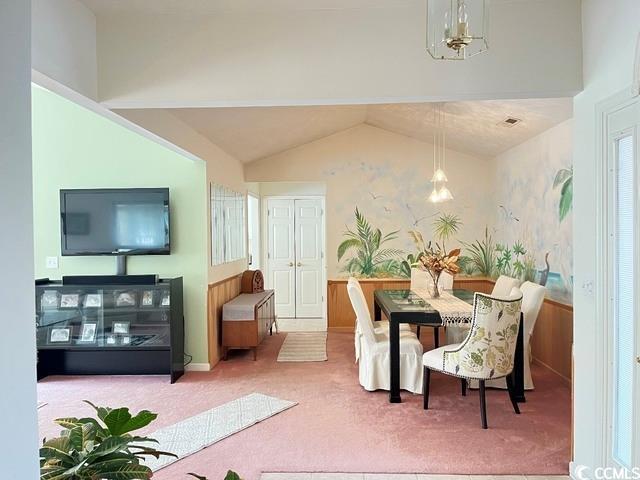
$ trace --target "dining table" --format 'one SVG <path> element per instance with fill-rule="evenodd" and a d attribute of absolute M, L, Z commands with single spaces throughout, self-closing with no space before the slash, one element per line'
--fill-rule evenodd
<path fill-rule="evenodd" d="M 445 325 L 439 311 L 430 304 L 428 299 L 411 290 L 388 290 L 380 289 L 374 291 L 374 319 L 380 322 L 383 313 L 389 322 L 390 381 L 389 403 L 398 403 L 402 401 L 400 391 L 400 324 L 410 324 L 437 328 Z M 522 403 L 526 401 L 524 390 L 524 353 L 523 316 L 521 312 L 514 362 L 514 385 L 516 402 Z M 475 291 L 460 289 L 447 290 L 447 292 L 469 304 L 473 304 Z"/>

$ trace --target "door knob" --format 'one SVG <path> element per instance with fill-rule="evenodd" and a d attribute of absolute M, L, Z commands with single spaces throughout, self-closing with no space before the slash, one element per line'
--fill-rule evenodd
<path fill-rule="evenodd" d="M 640 356 L 636 357 L 637 364 L 638 363 L 640 363 Z"/>
<path fill-rule="evenodd" d="M 302 264 L 301 262 L 297 262 L 297 266 L 299 267 L 303 265 Z"/>
<path fill-rule="evenodd" d="M 294 263 L 293 262 L 289 262 L 289 267 L 293 267 L 294 265 Z"/>

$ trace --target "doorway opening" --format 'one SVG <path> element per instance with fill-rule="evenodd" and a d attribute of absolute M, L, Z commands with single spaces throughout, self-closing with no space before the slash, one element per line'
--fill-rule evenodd
<path fill-rule="evenodd" d="M 265 278 L 265 286 L 276 291 L 276 313 L 280 329 L 292 331 L 313 331 L 326 330 L 326 265 L 325 184 L 278 182 L 260 184 L 262 211 L 262 268 Z"/>

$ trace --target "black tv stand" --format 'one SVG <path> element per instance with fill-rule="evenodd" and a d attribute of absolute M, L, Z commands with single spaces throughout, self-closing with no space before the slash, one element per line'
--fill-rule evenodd
<path fill-rule="evenodd" d="M 157 285 L 160 281 L 157 274 L 144 274 L 140 275 L 84 275 L 62 276 L 62 285 L 79 285 L 81 286 L 94 285 Z"/>
<path fill-rule="evenodd" d="M 36 286 L 36 326 L 38 354 L 37 379 L 52 375 L 93 375 L 106 374 L 119 375 L 168 374 L 173 384 L 184 372 L 184 337 L 183 284 L 182 277 L 159 280 L 154 275 L 144 276 L 84 276 L 64 277 L 63 282 L 57 281 L 42 282 Z M 136 282 L 136 277 L 151 277 L 154 282 L 144 283 Z"/>

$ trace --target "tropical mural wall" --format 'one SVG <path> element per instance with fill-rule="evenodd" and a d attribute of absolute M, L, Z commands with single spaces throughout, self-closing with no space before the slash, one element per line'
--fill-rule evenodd
<path fill-rule="evenodd" d="M 417 249 L 410 232 L 417 231 L 428 241 L 445 242 L 447 249 L 462 247 L 462 274 L 496 276 L 503 273 L 546 284 L 557 295 L 569 302 L 572 280 L 571 191 L 571 122 L 565 122 L 493 159 L 482 159 L 448 149 L 446 171 L 454 200 L 443 204 L 431 204 L 427 199 L 431 192 L 432 146 L 425 142 L 367 125 L 361 125 L 282 153 L 248 164 L 245 171 L 247 182 L 320 182 L 326 186 L 327 278 L 345 277 L 351 274 L 366 277 L 405 277 Z"/>
<path fill-rule="evenodd" d="M 426 231 L 425 237 L 441 244 L 447 250 L 445 242 L 449 241 L 450 246 L 462 247 L 461 268 L 463 274 L 494 277 L 505 275 L 546 285 L 553 294 L 569 301 L 572 290 L 572 258 L 571 217 L 572 204 L 571 121 L 562 124 L 504 153 L 491 161 L 490 169 L 494 175 L 492 195 L 487 197 L 495 211 L 488 218 L 481 235 L 477 235 L 477 224 L 473 230 L 477 237 L 465 240 L 461 235 L 465 222 L 471 215 L 463 209 L 456 209 L 456 199 L 449 203 L 435 206 L 427 203 L 424 198 L 414 200 L 416 205 L 422 203 L 422 207 L 413 211 L 409 204 L 405 205 L 412 217 L 402 223 L 402 216 L 395 216 L 396 223 L 383 230 L 376 222 L 381 217 L 374 207 L 380 196 L 370 192 L 370 199 L 355 206 L 351 222 L 347 222 L 337 253 L 341 274 L 365 277 L 409 277 L 411 264 L 415 263 L 415 249 L 407 248 L 413 230 Z M 375 175 L 368 178 L 367 185 L 376 185 L 377 179 Z M 435 207 L 440 208 L 435 213 L 429 210 Z M 450 182 L 455 191 L 456 183 Z"/>
<path fill-rule="evenodd" d="M 537 281 L 546 285 L 549 290 L 569 301 L 573 290 L 573 266 L 572 199 L 573 195 L 572 140 L 573 120 L 568 120 L 506 152 L 494 159 L 496 180 L 494 196 L 498 208 L 495 224 L 496 236 L 502 244 L 511 244 L 520 240 L 531 255 L 537 271 Z"/>

